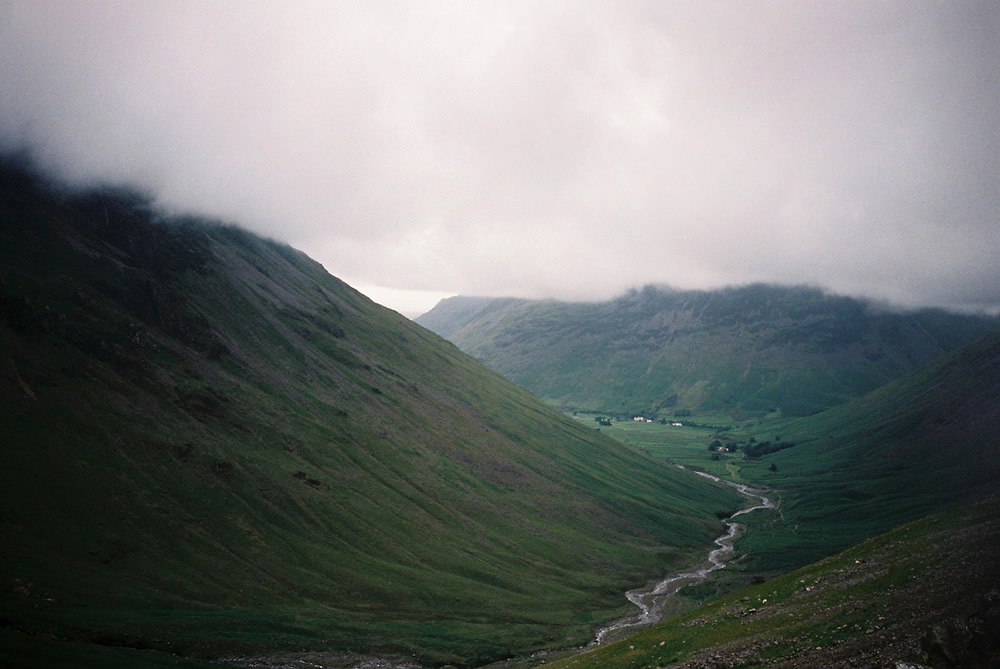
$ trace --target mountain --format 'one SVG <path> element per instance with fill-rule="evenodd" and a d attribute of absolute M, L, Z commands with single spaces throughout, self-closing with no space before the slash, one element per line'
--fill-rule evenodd
<path fill-rule="evenodd" d="M 595 624 L 623 612 L 623 590 L 693 561 L 720 530 L 719 516 L 739 505 L 737 496 L 635 452 L 555 411 L 432 333 L 363 297 L 299 251 L 233 227 L 189 217 L 166 217 L 141 196 L 108 188 L 75 194 L 48 187 L 20 168 L 6 163 L 0 171 L 0 408 L 4 466 L 0 468 L 0 657 L 10 664 L 110 666 L 172 666 L 182 658 L 273 657 L 293 651 L 399 654 L 432 663 L 476 664 L 546 646 L 586 642 Z"/>
<path fill-rule="evenodd" d="M 728 413 L 738 418 L 776 412 L 786 416 L 809 415 L 856 397 L 1000 327 L 999 318 L 956 314 L 936 310 L 896 313 L 852 298 L 829 295 L 815 288 L 754 285 L 710 291 L 676 291 L 648 286 L 607 302 L 590 303 L 454 297 L 446 300 L 416 320 L 554 406 L 624 415 L 670 416 L 690 411 Z"/>

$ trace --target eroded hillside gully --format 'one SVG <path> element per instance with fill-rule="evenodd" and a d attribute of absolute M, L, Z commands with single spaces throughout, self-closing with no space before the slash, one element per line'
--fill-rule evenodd
<path fill-rule="evenodd" d="M 710 551 L 707 556 L 708 564 L 696 570 L 674 574 L 652 585 L 626 592 L 627 599 L 640 609 L 640 613 L 617 621 L 598 630 L 592 645 L 599 645 L 607 640 L 613 634 L 625 629 L 653 624 L 660 621 L 666 601 L 684 587 L 704 581 L 711 572 L 723 568 L 734 551 L 734 543 L 739 536 L 742 528 L 734 519 L 740 516 L 757 510 L 778 508 L 776 502 L 764 495 L 764 491 L 744 485 L 723 480 L 711 474 L 695 471 L 695 474 L 732 487 L 749 499 L 756 499 L 760 502 L 739 510 L 723 521 L 727 526 L 727 532 L 716 539 L 715 543 L 718 547 Z M 681 465 L 676 465 L 682 469 L 687 469 Z"/>

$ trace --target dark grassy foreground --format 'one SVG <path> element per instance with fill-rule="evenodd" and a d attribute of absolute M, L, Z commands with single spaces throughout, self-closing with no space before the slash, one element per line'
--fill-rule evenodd
<path fill-rule="evenodd" d="M 642 668 L 668 666 L 695 667 L 749 667 L 767 666 L 832 667 L 850 666 L 867 667 L 894 666 L 900 660 L 928 663 L 935 667 L 984 667 L 1000 658 L 1000 506 L 996 499 L 989 502 L 936 515 L 910 523 L 831 557 L 765 583 L 734 593 L 614 644 L 545 666 L 583 669 L 590 667 Z"/>
<path fill-rule="evenodd" d="M 0 665 L 186 666 L 171 655 L 200 658 L 329 650 L 415 656 L 422 662 L 472 665 L 545 647 L 586 643 L 596 624 L 624 612 L 623 590 L 701 559 L 704 547 L 721 529 L 716 515 L 739 506 L 737 496 L 629 449 L 556 413 L 430 332 L 364 298 L 298 251 L 227 226 L 186 219 L 163 220 L 140 197 L 108 191 L 77 195 L 49 191 L 22 171 L 0 170 L 0 548 Z"/>

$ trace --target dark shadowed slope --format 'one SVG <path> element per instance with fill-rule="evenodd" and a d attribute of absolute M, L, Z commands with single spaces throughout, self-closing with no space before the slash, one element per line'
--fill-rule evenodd
<path fill-rule="evenodd" d="M 921 369 L 849 403 L 808 418 L 774 422 L 756 436 L 758 443 L 780 436 L 781 441 L 795 446 L 745 462 L 741 473 L 780 489 L 785 522 L 766 533 L 749 536 L 744 547 L 758 564 L 780 566 L 796 555 L 798 564 L 942 507 L 966 503 L 1000 492 L 1000 344 L 1000 333 L 989 335 Z"/>
<path fill-rule="evenodd" d="M 856 397 L 1000 327 L 997 318 L 958 315 L 932 310 L 894 314 L 851 298 L 830 296 L 811 288 L 756 285 L 712 291 L 673 291 L 648 287 L 608 302 L 586 303 L 455 297 L 445 300 L 418 320 L 553 405 L 618 414 L 668 417 L 684 411 L 730 412 L 737 418 L 778 411 L 787 416 L 809 415 Z"/>
<path fill-rule="evenodd" d="M 5 168 L 0 183 L 0 408 L 4 465 L 0 470 L 0 624 L 42 638 L 209 656 L 292 648 L 413 652 L 425 659 L 473 663 L 548 644 L 584 642 L 597 622 L 622 612 L 622 590 L 693 560 L 721 528 L 715 514 L 739 505 L 736 496 L 636 454 L 561 416 L 435 335 L 364 298 L 298 251 L 230 227 L 193 220 L 160 220 L 140 197 L 107 191 L 79 196 L 48 192 L 23 172 Z"/>

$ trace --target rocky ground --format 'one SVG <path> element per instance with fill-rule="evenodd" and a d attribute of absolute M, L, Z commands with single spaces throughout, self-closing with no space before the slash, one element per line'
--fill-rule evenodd
<path fill-rule="evenodd" d="M 420 669 L 421 665 L 414 661 L 403 658 L 384 658 L 364 656 L 351 653 L 341 653 L 331 652 L 311 653 L 303 652 L 269 656 L 242 656 L 223 658 L 217 662 L 247 669 Z"/>
<path fill-rule="evenodd" d="M 689 661 L 668 666 L 687 669 L 712 669 L 757 666 L 829 668 L 880 668 L 929 667 L 936 669 L 1000 667 L 1000 531 L 995 520 L 985 527 L 977 526 L 930 536 L 910 564 L 900 564 L 897 554 L 900 544 L 889 541 L 882 550 L 814 581 L 802 582 L 799 593 L 771 605 L 744 600 L 715 614 L 758 620 L 772 618 L 780 633 L 761 633 L 741 641 L 707 648 Z M 918 559 L 924 558 L 928 568 L 918 569 Z M 711 622 L 706 619 L 689 621 L 695 625 Z M 822 640 L 818 640 L 816 629 L 823 629 Z"/>

